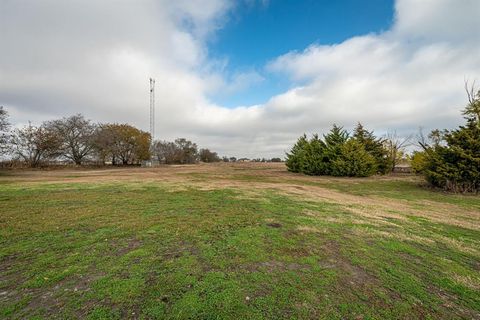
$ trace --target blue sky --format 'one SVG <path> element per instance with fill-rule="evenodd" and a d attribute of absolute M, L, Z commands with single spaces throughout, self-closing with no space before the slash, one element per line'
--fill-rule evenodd
<path fill-rule="evenodd" d="M 301 51 L 312 44 L 327 45 L 339 43 L 352 37 L 372 33 L 378 33 L 389 29 L 393 22 L 394 14 L 394 0 L 335 0 L 308 0 L 304 1 L 292 0 L 271 0 L 269 1 L 252 1 L 240 2 L 235 10 L 231 12 L 227 23 L 217 32 L 215 37 L 209 42 L 209 53 L 214 58 L 227 61 L 227 67 L 224 73 L 231 78 L 238 74 L 257 72 L 263 79 L 242 90 L 234 92 L 220 93 L 210 97 L 214 102 L 227 107 L 234 107 L 244 105 L 251 105 L 263 103 L 271 97 L 286 90 L 294 84 L 280 75 L 267 72 L 264 67 L 271 60 L 290 51 Z"/>
<path fill-rule="evenodd" d="M 421 126 L 426 133 L 435 128 L 453 128 L 463 122 L 461 111 L 465 104 L 464 80 L 480 82 L 480 43 L 476 31 L 480 17 L 480 0 L 168 0 L 86 0 L 78 1 L 38 0 L 0 1 L 0 104 L 7 109 L 15 127 L 80 113 L 95 122 L 128 123 L 149 131 L 149 77 L 156 78 L 156 139 L 169 140 L 184 137 L 223 155 L 242 157 L 282 157 L 302 133 L 325 133 L 336 123 L 350 129 L 359 121 L 379 135 L 394 131 L 401 135 L 415 134 Z"/>

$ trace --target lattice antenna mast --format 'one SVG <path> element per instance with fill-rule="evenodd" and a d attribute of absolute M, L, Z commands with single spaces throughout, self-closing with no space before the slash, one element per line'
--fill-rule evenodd
<path fill-rule="evenodd" d="M 150 131 L 152 142 L 153 143 L 155 136 L 155 79 L 151 78 L 150 79 Z"/>

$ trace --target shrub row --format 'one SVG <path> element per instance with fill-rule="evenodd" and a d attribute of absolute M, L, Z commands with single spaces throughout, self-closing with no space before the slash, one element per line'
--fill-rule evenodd
<path fill-rule="evenodd" d="M 310 175 L 322 175 L 364 177 L 378 173 L 383 174 L 390 172 L 393 166 L 393 162 L 388 149 L 385 144 L 385 140 L 377 138 L 372 132 L 367 130 L 359 123 L 351 135 L 341 127 L 334 125 L 330 132 L 321 138 L 315 133 L 310 140 L 306 135 L 301 136 L 291 150 L 287 155 L 286 165 L 289 171 L 295 172 L 299 172 Z"/>

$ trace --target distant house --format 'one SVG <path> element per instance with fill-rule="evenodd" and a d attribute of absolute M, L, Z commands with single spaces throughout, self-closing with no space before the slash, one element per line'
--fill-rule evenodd
<path fill-rule="evenodd" d="M 147 161 L 142 161 L 141 163 L 141 167 L 158 167 L 160 165 L 160 161 L 156 160 L 145 160 Z"/>
<path fill-rule="evenodd" d="M 395 173 L 411 173 L 413 172 L 412 167 L 408 164 L 400 164 L 396 165 L 393 171 Z"/>
<path fill-rule="evenodd" d="M 240 162 L 251 162 L 251 160 L 247 158 L 241 158 L 236 161 Z"/>

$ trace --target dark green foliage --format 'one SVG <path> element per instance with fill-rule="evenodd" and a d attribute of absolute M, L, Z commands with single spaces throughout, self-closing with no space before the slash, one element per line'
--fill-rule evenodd
<path fill-rule="evenodd" d="M 289 171 L 295 172 L 299 172 L 311 175 L 355 176 L 360 177 L 369 176 L 376 173 L 385 173 L 389 170 L 387 153 L 383 146 L 382 140 L 376 138 L 373 133 L 365 130 L 360 123 L 356 129 L 353 136 L 341 127 L 334 125 L 329 133 L 325 135 L 323 140 L 315 134 L 309 141 L 305 135 L 301 136 L 290 152 L 287 156 L 286 164 Z"/>
<path fill-rule="evenodd" d="M 391 172 L 393 168 L 393 165 L 391 157 L 389 157 L 388 150 L 384 146 L 384 139 L 376 138 L 372 131 L 366 130 L 361 123 L 358 123 L 354 131 L 353 137 L 361 144 L 370 155 L 374 157 L 377 165 L 377 172 L 380 174 L 385 174 Z"/>
<path fill-rule="evenodd" d="M 303 172 L 304 170 L 305 159 L 306 159 L 305 155 L 305 151 L 306 147 L 309 143 L 305 134 L 298 139 L 296 143 L 293 147 L 290 153 L 287 153 L 286 161 L 286 165 L 289 171 L 294 172 Z"/>
<path fill-rule="evenodd" d="M 442 188 L 448 191 L 457 192 L 469 192 L 478 193 L 480 189 L 480 121 L 479 117 L 480 91 L 475 97 L 469 96 L 470 100 L 468 106 L 464 109 L 464 114 L 467 121 L 466 125 L 462 126 L 455 130 L 450 131 L 446 130 L 440 133 L 437 129 L 430 136 L 433 141 L 431 145 L 423 144 L 425 156 L 423 167 L 423 172 L 428 182 L 433 186 Z"/>
<path fill-rule="evenodd" d="M 335 124 L 334 124 L 330 132 L 326 135 L 324 135 L 325 142 L 328 148 L 334 150 L 338 150 L 340 146 L 344 144 L 349 138 L 349 133 L 341 127 L 340 127 Z"/>
<path fill-rule="evenodd" d="M 341 155 L 342 151 L 342 146 L 349 140 L 349 135 L 347 131 L 340 127 L 334 124 L 331 130 L 328 134 L 324 136 L 326 147 L 326 153 L 327 161 L 331 163 L 337 159 Z M 325 174 L 332 174 L 333 168 L 329 168 Z"/>
<path fill-rule="evenodd" d="M 478 192 L 480 189 L 480 128 L 476 121 L 469 120 L 466 126 L 462 126 L 455 130 L 445 132 L 442 143 L 425 148 L 426 159 L 425 170 L 423 171 L 428 182 L 434 186 L 443 188 L 446 190 L 456 192 Z"/>
<path fill-rule="evenodd" d="M 304 154 L 305 156 L 303 170 L 304 173 L 310 175 L 320 175 L 324 174 L 328 168 L 328 158 L 325 153 L 326 149 L 326 144 L 320 139 L 319 139 L 318 135 L 314 135 L 311 140 L 307 142 L 304 147 Z"/>
<path fill-rule="evenodd" d="M 372 175 L 376 172 L 377 165 L 374 157 L 366 151 L 364 146 L 359 142 L 354 139 L 351 139 L 342 145 L 341 150 L 341 154 L 333 162 L 331 166 L 332 170 L 331 174 L 335 176 L 366 177 Z"/>

